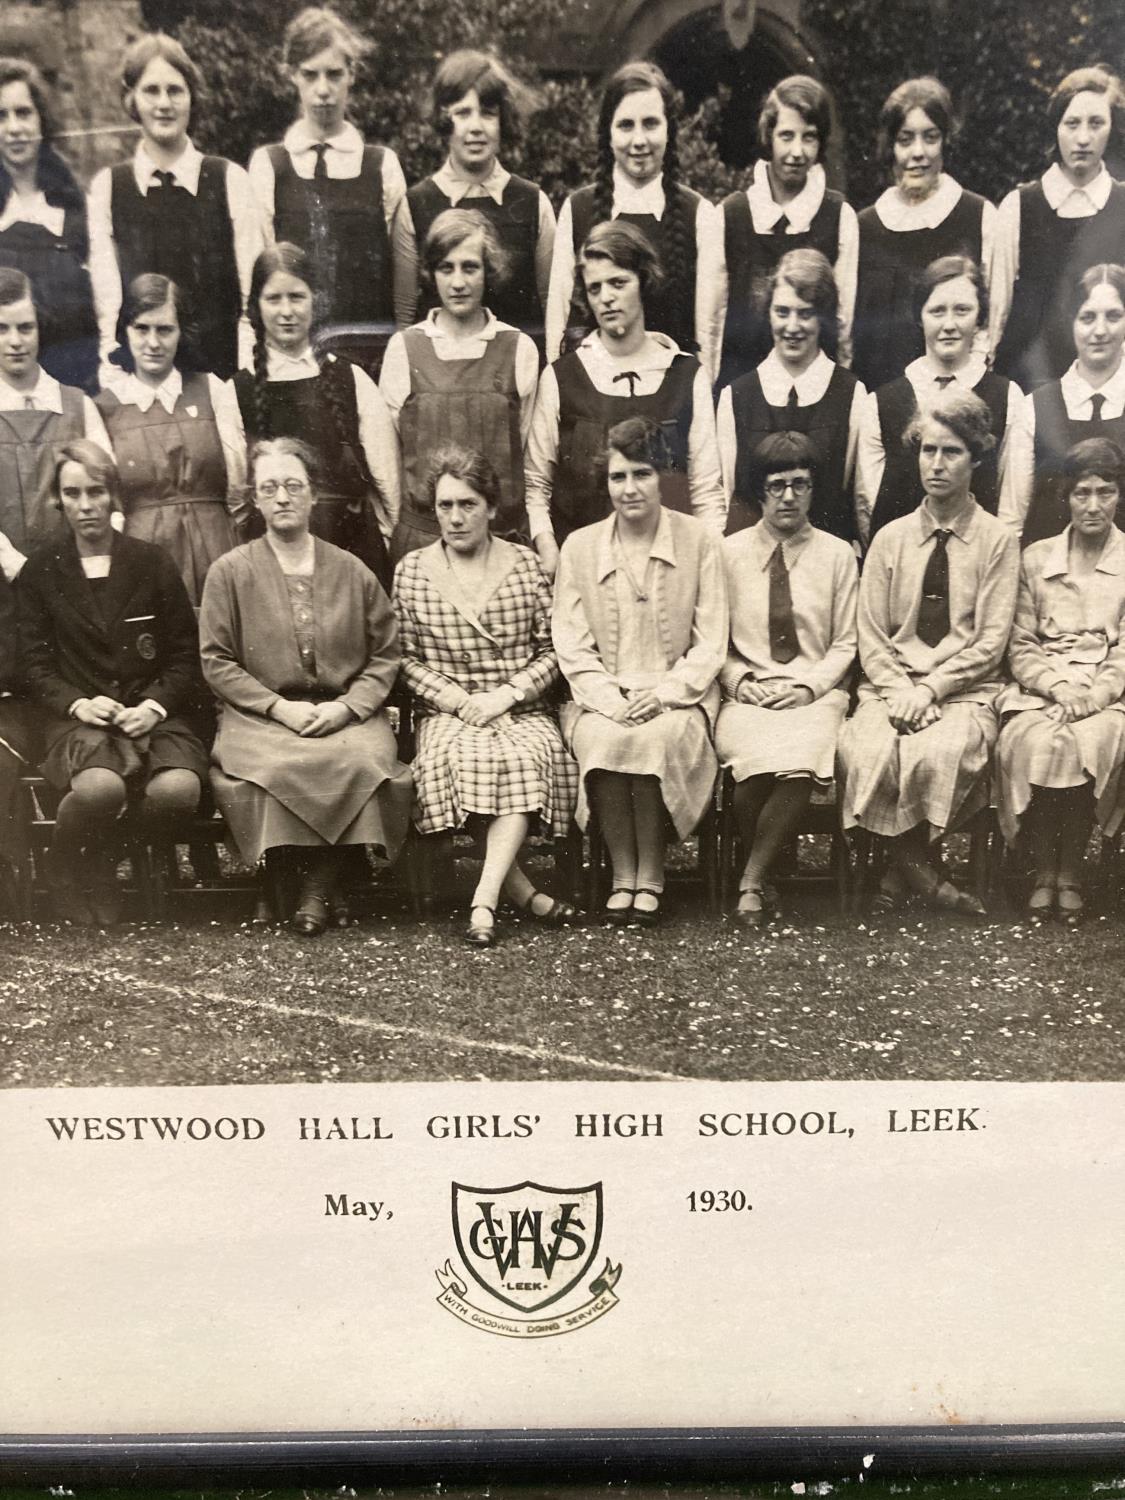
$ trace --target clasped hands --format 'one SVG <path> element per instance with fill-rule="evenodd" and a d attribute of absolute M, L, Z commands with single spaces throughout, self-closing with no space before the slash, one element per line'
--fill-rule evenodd
<path fill-rule="evenodd" d="M 901 734 L 915 733 L 939 721 L 942 716 L 941 707 L 928 687 L 920 685 L 911 688 L 894 691 L 886 695 L 885 702 L 891 725 Z"/>
<path fill-rule="evenodd" d="M 92 698 L 79 699 L 71 707 L 71 715 L 81 723 L 94 727 L 114 727 L 131 739 L 137 739 L 151 732 L 160 721 L 160 714 L 152 707 L 144 704 L 128 707 L 105 695 L 98 695 Z"/>
<path fill-rule="evenodd" d="M 301 737 L 324 737 L 336 733 L 355 720 L 355 716 L 349 706 L 341 700 L 334 700 L 317 703 L 279 698 L 271 705 L 268 716 Z"/>
<path fill-rule="evenodd" d="M 1099 707 L 1088 690 L 1067 685 L 1060 685 L 1051 690 L 1052 703 L 1045 711 L 1046 717 L 1060 724 L 1069 724 L 1093 715 L 1099 711 Z"/>
<path fill-rule="evenodd" d="M 510 689 L 504 685 L 495 689 L 471 694 L 458 706 L 457 715 L 463 722 L 472 727 L 484 727 L 512 709 L 516 701 Z"/>
<path fill-rule="evenodd" d="M 788 679 L 771 679 L 761 683 L 747 678 L 740 682 L 736 691 L 736 702 L 772 709 L 787 709 L 810 705 L 814 700 L 812 689 Z"/>

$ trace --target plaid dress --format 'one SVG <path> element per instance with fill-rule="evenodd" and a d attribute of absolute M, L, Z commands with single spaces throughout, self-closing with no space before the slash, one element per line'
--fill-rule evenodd
<path fill-rule="evenodd" d="M 577 767 L 565 749 L 553 714 L 541 701 L 560 675 L 550 636 L 550 588 L 531 550 L 492 538 L 490 591 L 477 613 L 460 594 L 440 542 L 404 556 L 395 574 L 393 601 L 400 622 L 403 680 L 414 696 L 417 727 L 414 824 L 422 834 L 460 827 L 470 814 L 496 816 L 519 812 L 538 818 L 544 829 L 562 837 L 570 826 L 577 794 Z M 521 688 L 528 698 L 483 728 L 466 725 L 455 714 L 467 696 L 506 685 Z"/>

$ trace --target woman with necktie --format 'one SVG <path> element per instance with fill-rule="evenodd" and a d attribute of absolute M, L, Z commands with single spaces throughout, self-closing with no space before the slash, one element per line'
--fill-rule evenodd
<path fill-rule="evenodd" d="M 710 735 L 719 702 L 717 676 L 727 651 L 728 619 L 720 540 L 714 528 L 661 504 L 661 476 L 671 468 L 670 446 L 659 424 L 645 417 L 632 417 L 610 428 L 602 461 L 612 514 L 571 534 L 562 547 L 556 586 L 552 631 L 560 666 L 573 696 L 560 713 L 564 741 L 578 762 L 581 777 L 577 819 L 584 828 L 592 807 L 609 852 L 613 881 L 604 916 L 611 925 L 655 926 L 660 919 L 666 841 L 690 837 L 711 801 L 717 764 Z"/>
<path fill-rule="evenodd" d="M 717 410 L 717 437 L 728 504 L 727 534 L 755 524 L 762 514 L 755 459 L 759 445 L 769 434 L 784 431 L 806 433 L 816 456 L 817 483 L 812 499 L 811 524 L 852 544 L 864 539 L 853 498 L 853 476 L 858 435 L 867 392 L 855 376 L 836 362 L 839 329 L 837 288 L 831 265 L 818 249 L 798 249 L 784 254 L 768 284 L 768 320 L 774 348 L 758 366 L 722 391 Z"/>
<path fill-rule="evenodd" d="M 978 504 L 991 514 L 1021 512 L 1027 505 L 1026 493 L 1017 487 L 1028 484 L 1029 443 L 1020 419 L 1026 401 L 1017 384 L 987 369 L 984 353 L 976 347 L 978 331 L 988 323 L 988 294 L 979 265 L 966 256 L 948 255 L 931 262 L 919 281 L 913 301 L 926 352 L 908 365 L 901 376 L 868 395 L 861 417 L 856 468 L 856 504 L 867 541 L 891 520 L 915 510 L 924 497 L 915 452 L 903 442 L 904 434 L 919 410 L 953 388 L 974 391 L 989 407 L 995 447 L 983 458 L 973 477 L 973 492 Z"/>
<path fill-rule="evenodd" d="M 1005 197 L 998 211 L 990 286 L 992 301 L 990 339 L 995 370 L 1018 381 L 1026 392 L 1065 373 L 1071 354 L 1071 290 L 1088 267 L 1125 258 L 1125 186 L 1112 179 L 1104 161 L 1108 147 L 1125 142 L 1125 92 L 1118 77 L 1103 65 L 1073 70 L 1053 89 L 1046 112 L 1051 136 L 1051 163 L 1040 179 L 1020 185 Z"/>
<path fill-rule="evenodd" d="M 1105 263 L 1088 267 L 1072 290 L 1070 316 L 1074 361 L 1061 377 L 1035 389 L 1024 402 L 1019 422 L 1021 459 L 1024 475 L 1013 491 L 1011 505 L 1001 507 L 1000 514 L 1021 536 L 1022 546 L 1058 534 L 1069 522 L 1069 507 L 1061 486 L 1065 456 L 1075 444 L 1088 438 L 1105 437 L 1125 447 L 1125 266 Z"/>
<path fill-rule="evenodd" d="M 396 296 L 404 303 L 413 278 L 393 256 L 393 231 L 397 217 L 404 211 L 406 183 L 398 158 L 391 148 L 367 142 L 346 116 L 357 67 L 371 46 L 331 8 L 308 6 L 290 20 L 282 38 L 283 73 L 298 95 L 299 115 L 280 142 L 257 148 L 249 160 L 249 180 L 272 242 L 296 243 L 311 259 L 319 291 L 317 325 L 360 322 L 390 327 L 395 320 Z"/>
<path fill-rule="evenodd" d="M 890 840 L 890 864 L 878 899 L 889 909 L 908 891 L 940 908 L 980 915 L 984 907 L 944 877 L 938 858 L 941 840 L 989 803 L 989 758 L 999 729 L 994 704 L 1002 685 L 1000 669 L 1014 613 L 1018 577 L 1018 547 L 1013 531 L 976 504 L 971 488 L 975 470 L 994 444 L 988 407 L 976 394 L 955 388 L 917 416 L 906 434 L 916 449 L 925 499 L 917 510 L 888 524 L 876 537 L 866 558 L 859 594 L 858 629 L 861 676 L 858 707 L 839 737 L 839 768 L 845 829 L 857 826 Z"/>
<path fill-rule="evenodd" d="M 996 704 L 1004 721 L 996 756 L 999 823 L 1008 843 L 1024 829 L 1034 858 L 1035 874 L 1026 913 L 1036 925 L 1054 913 L 1069 928 L 1081 923 L 1084 905 L 1081 881 L 1085 852 L 1095 817 L 1104 835 L 1114 837 L 1125 818 L 1122 778 L 1125 752 L 1125 536 L 1114 522 L 1125 476 L 1125 452 L 1109 439 L 1095 436 L 1074 446 L 1063 461 L 1062 491 L 1071 519 L 1061 534 L 1034 543 L 1023 552 L 1017 610 L 1007 657 L 1012 680 Z"/>
<path fill-rule="evenodd" d="M 848 706 L 849 678 L 856 654 L 857 563 L 849 544 L 810 523 L 810 513 L 819 477 L 814 446 L 803 432 L 775 432 L 766 437 L 752 454 L 753 490 L 760 498 L 761 522 L 724 540 L 723 555 L 730 609 L 730 644 L 720 680 L 724 698 L 716 726 L 716 751 L 721 764 L 731 769 L 735 782 L 735 812 L 746 856 L 735 920 L 746 929 L 762 926 L 776 907 L 776 891 L 768 880 L 773 862 L 795 833 L 815 788 L 831 785 L 838 734 Z"/>

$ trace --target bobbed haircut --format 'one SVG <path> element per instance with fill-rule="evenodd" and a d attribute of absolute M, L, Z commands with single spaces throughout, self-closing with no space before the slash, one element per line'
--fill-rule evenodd
<path fill-rule="evenodd" d="M 1095 288 L 1101 285 L 1107 285 L 1114 288 L 1125 306 L 1125 266 L 1113 263 L 1102 262 L 1089 267 L 1074 283 L 1069 300 L 1069 308 L 1072 321 L 1076 318 L 1081 308 Z"/>
<path fill-rule="evenodd" d="M 758 120 L 758 138 L 760 147 L 767 157 L 771 154 L 773 133 L 782 107 L 793 108 L 810 125 L 817 129 L 819 140 L 819 156 L 822 157 L 831 132 L 831 101 L 827 90 L 819 81 L 806 74 L 796 74 L 781 80 L 766 96 Z"/>
<path fill-rule="evenodd" d="M 657 252 L 643 231 L 625 219 L 603 221 L 592 228 L 581 248 L 577 257 L 578 279 L 585 299 L 583 270 L 590 261 L 607 261 L 638 276 L 642 300 L 663 285 L 664 274 Z"/>
<path fill-rule="evenodd" d="M 1125 139 L 1125 90 L 1118 75 L 1102 63 L 1070 71 L 1056 86 L 1047 101 L 1047 117 L 1051 133 L 1050 158 L 1056 161 L 1060 158 L 1057 137 L 1058 128 L 1075 97 L 1082 92 L 1091 92 L 1105 95 L 1111 118 L 1110 143 L 1120 145 Z"/>
<path fill-rule="evenodd" d="M 798 469 L 807 469 L 815 483 L 817 469 L 816 450 L 808 435 L 799 432 L 780 430 L 769 434 L 756 445 L 751 456 L 751 483 L 754 495 L 759 501 L 763 499 L 765 482 L 772 474 Z"/>
<path fill-rule="evenodd" d="M 600 456 L 603 472 L 608 466 L 610 453 L 617 452 L 630 461 L 648 463 L 659 473 L 670 472 L 675 464 L 666 432 L 661 424 L 647 416 L 633 416 L 613 425 L 607 432 L 605 447 Z"/>
<path fill-rule="evenodd" d="M 0 307 L 8 306 L 25 299 L 31 300 L 38 318 L 42 314 L 36 299 L 33 284 L 26 274 L 16 268 L 3 266 L 0 270 Z"/>
<path fill-rule="evenodd" d="M 510 265 L 510 259 L 489 219 L 477 209 L 455 208 L 442 211 L 433 221 L 423 244 L 419 275 L 424 286 L 432 293 L 435 289 L 435 271 L 444 259 L 465 240 L 476 234 L 481 234 L 483 259 L 485 270 L 486 296 L 507 281 Z"/>
<path fill-rule="evenodd" d="M 0 88 L 19 81 L 26 85 L 39 118 L 40 131 L 43 141 L 49 141 L 55 133 L 47 85 L 38 68 L 27 59 L 3 55 L 0 59 Z"/>
<path fill-rule="evenodd" d="M 663 70 L 654 63 L 643 60 L 627 62 L 613 74 L 606 85 L 600 104 L 597 126 L 598 151 L 611 152 L 610 140 L 612 120 L 620 104 L 629 94 L 655 88 L 661 96 L 668 127 L 668 148 L 674 157 L 678 122 L 675 90 Z"/>
<path fill-rule="evenodd" d="M 465 484 L 481 496 L 490 511 L 498 509 L 501 498 L 500 481 L 493 466 L 486 456 L 479 451 L 464 445 L 450 443 L 441 447 L 433 454 L 426 477 L 423 495 L 425 508 L 431 512 L 435 511 L 437 486 L 443 476 L 449 475 Z"/>
<path fill-rule="evenodd" d="M 131 120 L 140 121 L 133 98 L 133 93 L 148 65 L 158 59 L 165 61 L 179 72 L 187 84 L 191 100 L 189 130 L 194 125 L 204 89 L 203 74 L 179 41 L 162 32 L 154 32 L 141 37 L 127 48 L 122 61 L 121 86 L 123 104 Z"/>
<path fill-rule="evenodd" d="M 1061 472 L 1061 485 L 1064 498 L 1068 498 L 1080 480 L 1094 476 L 1113 482 L 1120 488 L 1125 480 L 1125 453 L 1116 442 L 1104 436 L 1085 439 L 1070 447 L 1064 457 Z"/>
<path fill-rule="evenodd" d="M 288 69 L 292 69 L 329 48 L 337 48 L 352 65 L 373 49 L 372 45 L 331 8 L 312 6 L 303 9 L 289 21 L 283 33 L 282 44 L 283 65 Z"/>
<path fill-rule="evenodd" d="M 184 293 L 172 279 L 156 273 L 144 273 L 131 281 L 125 291 L 117 325 L 118 347 L 113 360 L 129 373 L 135 373 L 135 361 L 128 344 L 127 330 L 142 314 L 172 303 L 180 328 L 180 338 L 174 360 L 175 367 L 181 370 L 198 370 L 203 368 L 196 348 L 197 334 Z"/>
<path fill-rule="evenodd" d="M 991 415 L 985 402 L 972 391 L 951 387 L 940 397 L 922 407 L 907 427 L 903 436 L 903 445 L 917 452 L 921 444 L 923 429 L 928 422 L 937 421 L 961 441 L 968 450 L 975 465 L 997 444 L 991 428 Z"/>
<path fill-rule="evenodd" d="M 541 106 L 541 95 L 516 77 L 502 60 L 490 53 L 473 49 L 461 49 L 448 55 L 438 67 L 431 89 L 431 117 L 434 131 L 444 142 L 453 131 L 449 110 L 471 90 L 476 90 L 482 107 L 497 110 L 500 118 L 501 144 L 506 145 L 518 138 L 526 121 Z"/>
<path fill-rule="evenodd" d="M 821 252 L 811 248 L 802 248 L 784 253 L 767 282 L 766 307 L 767 311 L 779 284 L 783 282 L 790 286 L 799 297 L 813 306 L 819 324 L 821 345 L 830 356 L 834 356 L 838 342 L 839 329 L 838 308 L 838 290 L 832 265 Z"/>
<path fill-rule="evenodd" d="M 939 257 L 931 262 L 917 280 L 913 293 L 912 302 L 915 321 L 920 324 L 923 308 L 935 289 L 946 282 L 963 277 L 967 278 L 973 285 L 978 299 L 978 327 L 987 326 L 989 307 L 988 293 L 980 266 L 972 257 L 956 254 Z"/>
<path fill-rule="evenodd" d="M 251 495 L 253 491 L 256 468 L 261 460 L 274 457 L 292 457 L 300 461 L 305 469 L 311 486 L 315 491 L 320 475 L 320 460 L 315 448 L 301 439 L 287 436 L 258 440 L 252 445 L 248 458 L 248 479 Z"/>
<path fill-rule="evenodd" d="M 120 478 L 117 466 L 111 455 L 97 443 L 85 438 L 75 438 L 59 446 L 55 451 L 50 483 L 50 493 L 57 504 L 61 505 L 61 472 L 64 465 L 69 462 L 83 466 L 92 479 L 104 485 L 117 505 L 120 497 Z"/>
<path fill-rule="evenodd" d="M 957 123 L 950 91 L 938 80 L 930 75 L 904 81 L 891 92 L 881 108 L 878 125 L 877 148 L 879 157 L 886 167 L 892 167 L 894 142 L 908 115 L 913 108 L 920 108 L 940 131 L 943 139 L 943 150 L 947 150 L 957 131 Z"/>

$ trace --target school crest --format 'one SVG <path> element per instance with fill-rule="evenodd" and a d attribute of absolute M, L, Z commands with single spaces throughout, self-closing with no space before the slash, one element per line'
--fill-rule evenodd
<path fill-rule="evenodd" d="M 527 1181 L 493 1190 L 452 1183 L 451 1218 L 460 1267 L 455 1271 L 450 1261 L 436 1273 L 443 1292 L 439 1302 L 461 1320 L 503 1336 L 522 1337 L 573 1331 L 609 1311 L 618 1301 L 613 1291 L 621 1271 L 607 1259 L 600 1273 L 584 1285 L 596 1264 L 603 1230 L 603 1194 L 601 1182 L 573 1189 L 558 1188 Z"/>

